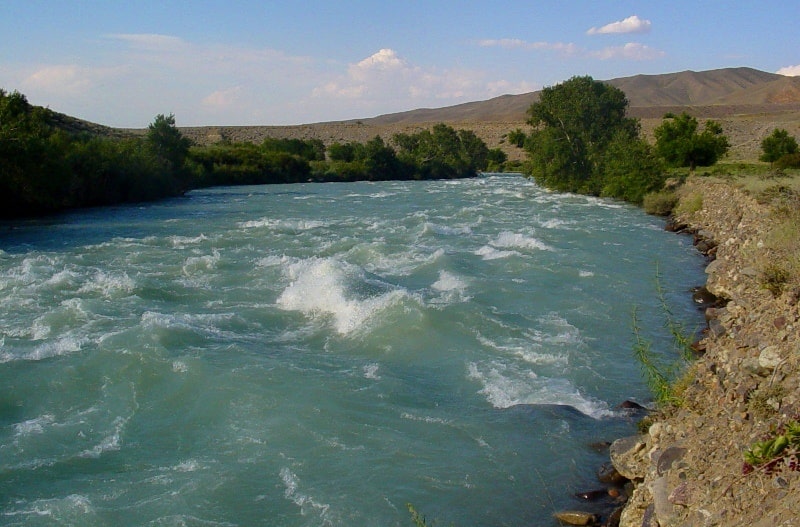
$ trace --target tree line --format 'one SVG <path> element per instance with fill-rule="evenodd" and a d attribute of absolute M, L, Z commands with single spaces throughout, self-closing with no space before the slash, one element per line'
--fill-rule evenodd
<path fill-rule="evenodd" d="M 115 138 L 86 132 L 72 133 L 57 125 L 54 112 L 31 105 L 22 93 L 0 91 L 0 217 L 9 218 L 47 214 L 72 208 L 144 201 L 180 195 L 192 189 L 220 185 L 291 183 L 311 181 L 406 180 L 442 179 L 475 177 L 480 171 L 501 168 L 506 156 L 498 149 L 491 149 L 470 130 L 456 130 L 442 123 L 414 134 L 395 134 L 391 145 L 378 136 L 364 143 L 335 143 L 327 146 L 317 139 L 266 139 L 260 144 L 224 141 L 208 146 L 194 146 L 176 127 L 174 115 L 157 115 L 142 137 Z"/>
<path fill-rule="evenodd" d="M 639 120 L 626 116 L 628 102 L 624 92 L 610 85 L 585 76 L 573 78 L 561 84 L 542 90 L 540 99 L 529 107 L 527 123 L 533 128 L 528 134 L 518 128 L 505 136 L 507 141 L 525 150 L 527 154 L 524 171 L 542 185 L 555 190 L 618 198 L 641 205 L 645 195 L 662 190 L 670 169 L 685 167 L 691 169 L 713 165 L 729 150 L 729 143 L 718 121 L 707 120 L 701 130 L 699 122 L 687 113 L 665 115 L 663 123 L 654 130 L 655 143 L 651 144 L 641 137 Z M 773 163 L 778 168 L 800 167 L 796 141 L 784 130 L 776 130 L 761 143 L 764 154 L 759 159 Z"/>

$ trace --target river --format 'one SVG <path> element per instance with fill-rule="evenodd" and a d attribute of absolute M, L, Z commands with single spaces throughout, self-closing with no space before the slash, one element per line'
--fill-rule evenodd
<path fill-rule="evenodd" d="M 441 525 L 553 525 L 553 510 L 580 507 L 570 493 L 597 487 L 594 472 L 605 457 L 588 445 L 632 433 L 635 420 L 616 406 L 626 398 L 647 402 L 649 395 L 631 351 L 633 307 L 656 354 L 672 354 L 656 283 L 658 275 L 668 306 L 677 320 L 694 331 L 703 319 L 691 301 L 689 288 L 704 283 L 701 260 L 687 238 L 664 232 L 661 221 L 621 202 L 544 191 L 529 180 L 508 174 L 456 181 L 312 184 L 218 188 L 191 192 L 185 197 L 149 204 L 93 209 L 1 227 L 0 253 L 0 525 L 161 526 L 411 526 L 407 504 Z"/>

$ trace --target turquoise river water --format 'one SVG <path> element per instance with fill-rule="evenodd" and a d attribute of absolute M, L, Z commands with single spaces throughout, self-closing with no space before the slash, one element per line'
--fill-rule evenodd
<path fill-rule="evenodd" d="M 658 353 L 672 353 L 656 288 L 658 274 L 674 317 L 695 329 L 703 322 L 688 291 L 703 282 L 702 261 L 687 238 L 663 232 L 662 222 L 628 205 L 587 197 L 549 193 L 519 176 L 490 175 L 461 181 L 283 185 L 209 189 L 154 204 L 95 209 L 1 227 L 0 253 L 0 524 L 17 526 L 411 526 L 407 503 L 439 525 L 550 526 L 555 509 L 581 507 L 571 493 L 598 487 L 594 473 L 605 457 L 588 445 L 632 433 L 635 422 L 616 406 L 625 399 L 648 401 L 648 392 L 632 352 L 632 312 L 635 305 L 645 334 Z"/>

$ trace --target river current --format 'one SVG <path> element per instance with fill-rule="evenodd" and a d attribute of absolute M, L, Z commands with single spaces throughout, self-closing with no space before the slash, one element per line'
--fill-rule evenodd
<path fill-rule="evenodd" d="M 1 227 L 0 253 L 0 524 L 28 526 L 411 526 L 407 504 L 441 525 L 553 525 L 553 510 L 581 507 L 570 494 L 598 487 L 594 473 L 605 457 L 588 445 L 634 432 L 634 419 L 616 406 L 627 398 L 647 402 L 649 394 L 632 353 L 632 309 L 657 354 L 672 354 L 656 283 L 658 275 L 672 316 L 692 330 L 703 322 L 688 291 L 704 281 L 700 259 L 687 238 L 664 232 L 661 221 L 620 202 L 543 191 L 529 180 L 504 174 L 459 181 L 281 185 L 208 189 L 159 203 L 95 209 Z"/>

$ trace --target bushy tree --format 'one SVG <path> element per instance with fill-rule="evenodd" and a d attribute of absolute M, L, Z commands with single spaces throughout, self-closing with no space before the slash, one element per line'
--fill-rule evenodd
<path fill-rule="evenodd" d="M 414 134 L 394 134 L 393 141 L 399 148 L 398 157 L 405 163 L 413 168 L 415 179 L 444 179 L 474 177 L 478 171 L 485 170 L 488 164 L 489 152 L 488 146 L 471 130 L 456 130 L 451 126 L 440 123 L 435 125 L 429 130 L 424 130 Z"/>
<path fill-rule="evenodd" d="M 532 104 L 528 111 L 529 118 L 528 123 L 534 128 L 525 143 L 529 159 L 527 167 L 532 176 L 540 183 L 555 190 L 592 193 L 599 193 L 602 162 L 606 149 L 614 137 L 620 133 L 629 138 L 637 137 L 639 129 L 638 121 L 625 115 L 628 102 L 623 92 L 615 87 L 595 80 L 588 76 L 572 78 L 561 84 L 543 89 L 539 101 Z"/>
<path fill-rule="evenodd" d="M 788 133 L 785 129 L 774 129 L 772 134 L 762 140 L 761 144 L 762 154 L 759 159 L 762 161 L 773 163 L 786 155 L 794 154 L 798 153 L 798 144 L 795 138 Z"/>
<path fill-rule="evenodd" d="M 506 138 L 510 144 L 515 146 L 518 148 L 523 148 L 526 140 L 527 136 L 523 130 L 519 128 L 517 128 L 507 133 Z"/>
<path fill-rule="evenodd" d="M 617 134 L 608 146 L 603 159 L 601 195 L 621 199 L 637 204 L 641 204 L 647 194 L 659 190 L 663 187 L 666 177 L 663 161 L 657 156 L 652 146 L 642 139 L 629 137 L 625 132 Z"/>
<path fill-rule="evenodd" d="M 706 121 L 703 132 L 698 132 L 698 120 L 684 112 L 678 116 L 667 114 L 662 124 L 654 130 L 656 141 L 656 150 L 669 166 L 676 167 L 689 167 L 693 169 L 697 166 L 710 166 L 716 163 L 729 149 L 729 142 L 718 122 L 710 120 Z"/>
<path fill-rule="evenodd" d="M 157 157 L 163 162 L 164 170 L 174 178 L 181 191 L 188 190 L 188 182 L 186 181 L 185 162 L 192 142 L 182 134 L 175 125 L 175 118 L 173 114 L 166 116 L 160 113 L 148 127 L 147 136 L 148 144 Z"/>

